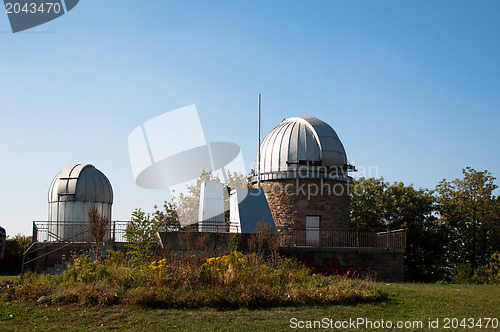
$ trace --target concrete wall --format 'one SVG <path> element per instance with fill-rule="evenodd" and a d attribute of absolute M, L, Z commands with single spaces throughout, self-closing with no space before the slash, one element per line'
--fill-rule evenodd
<path fill-rule="evenodd" d="M 282 247 L 278 250 L 283 256 L 291 258 L 295 257 L 306 265 L 313 268 L 316 273 L 347 275 L 351 277 L 361 277 L 368 275 L 378 281 L 389 281 L 394 282 L 403 281 L 404 273 L 404 263 L 405 249 L 399 249 L 392 250 L 373 248 L 339 248 L 317 247 Z M 193 232 L 189 234 L 192 251 L 199 251 L 204 250 L 216 252 L 216 248 L 227 248 L 232 241 L 234 234 L 224 233 L 201 233 Z M 160 235 L 163 243 L 169 246 L 173 251 L 184 250 L 187 241 L 186 234 L 180 236 L 185 238 L 179 241 L 179 232 L 162 232 Z M 240 251 L 248 252 L 248 246 L 249 234 L 239 234 L 237 243 Z"/>
<path fill-rule="evenodd" d="M 26 262 L 35 259 L 32 263 L 27 264 L 26 268 L 32 269 L 37 272 L 42 272 L 51 267 L 57 264 L 63 264 L 66 262 L 70 262 L 73 256 L 81 254 L 90 251 L 93 245 L 92 243 L 61 243 L 39 242 L 33 246 L 30 254 L 25 258 Z M 103 255 L 105 250 L 117 250 L 125 252 L 126 250 L 125 243 L 115 243 L 111 244 L 107 244 L 103 249 Z"/>
<path fill-rule="evenodd" d="M 366 276 L 372 277 L 377 281 L 401 282 L 404 278 L 404 261 L 405 251 L 401 249 L 390 251 L 386 249 L 368 248 L 330 248 L 308 247 L 288 247 L 279 249 L 285 257 L 296 258 L 307 266 L 313 268 L 316 273 L 321 273 L 329 275 L 347 275 L 351 277 Z"/>
<path fill-rule="evenodd" d="M 339 248 L 317 247 L 282 247 L 278 250 L 284 257 L 296 258 L 307 266 L 313 268 L 316 273 L 347 275 L 351 277 L 355 277 L 368 275 L 378 281 L 389 281 L 394 282 L 403 281 L 404 271 L 404 263 L 405 249 L 392 250 L 372 248 Z M 236 239 L 235 234 L 227 233 L 218 233 L 180 232 L 161 232 L 160 235 L 162 244 L 175 251 L 185 251 L 193 253 L 200 252 L 219 254 L 221 250 L 229 250 L 231 246 L 237 244 L 239 251 L 248 252 L 248 241 L 251 235 L 245 234 L 238 234 Z M 72 254 L 90 250 L 91 243 L 73 243 L 63 248 L 61 244 L 51 243 L 37 243 L 33 249 L 38 251 L 29 257 L 37 256 L 41 257 L 31 265 L 37 271 L 42 271 L 56 264 L 70 260 Z M 116 243 L 111 245 L 107 245 L 106 249 L 126 251 L 125 243 Z"/>
<path fill-rule="evenodd" d="M 284 179 L 276 181 L 265 181 L 261 182 L 261 186 L 264 191 L 275 222 L 277 227 L 293 227 L 305 229 L 305 225 L 306 216 L 320 215 L 320 228 L 326 229 L 349 230 L 350 226 L 349 215 L 349 186 L 346 182 L 324 179 Z"/>

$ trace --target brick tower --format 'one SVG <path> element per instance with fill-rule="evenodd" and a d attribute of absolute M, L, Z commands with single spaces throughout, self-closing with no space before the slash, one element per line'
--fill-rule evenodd
<path fill-rule="evenodd" d="M 267 198 L 276 226 L 281 227 L 310 230 L 332 229 L 341 230 L 349 230 L 350 226 L 349 217 L 349 186 L 352 182 L 352 178 L 348 176 L 348 171 L 355 171 L 354 167 L 348 164 L 346 154 L 342 144 L 333 128 L 326 123 L 312 116 L 301 116 L 283 120 L 280 124 L 267 134 L 261 143 L 260 178 L 260 184 Z M 257 188 L 258 179 L 256 175 L 252 181 L 253 186 Z"/>

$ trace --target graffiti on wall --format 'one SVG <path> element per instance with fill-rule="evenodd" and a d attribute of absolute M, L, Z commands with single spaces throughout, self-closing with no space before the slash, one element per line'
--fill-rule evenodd
<path fill-rule="evenodd" d="M 357 278 L 361 276 L 363 268 L 366 266 L 366 262 L 364 261 L 351 262 L 351 257 L 347 254 L 342 254 L 340 260 L 334 256 L 330 257 L 326 257 L 321 260 L 321 258 L 315 259 L 318 257 L 312 256 L 304 256 L 302 257 L 294 256 L 306 266 L 312 269 L 314 273 L 318 274 L 331 275 L 343 275 L 347 276 L 351 278 Z"/>

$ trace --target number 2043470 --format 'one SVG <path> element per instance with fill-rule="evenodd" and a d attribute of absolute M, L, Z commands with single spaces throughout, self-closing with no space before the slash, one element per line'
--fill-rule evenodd
<path fill-rule="evenodd" d="M 461 319 L 455 318 L 443 318 L 443 328 L 446 329 L 468 328 L 473 329 L 471 328 L 478 329 L 495 329 L 499 327 L 499 323 L 497 318 L 465 318 Z"/>
<path fill-rule="evenodd" d="M 7 14 L 22 14 L 20 13 L 29 14 L 49 14 L 53 13 L 57 14 L 61 12 L 61 3 L 46 2 L 36 3 L 35 2 L 22 4 L 15 2 L 9 3 L 8 1 L 5 5 Z"/>

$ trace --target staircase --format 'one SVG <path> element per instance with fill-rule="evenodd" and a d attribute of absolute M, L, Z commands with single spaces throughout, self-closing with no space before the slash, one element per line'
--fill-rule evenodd
<path fill-rule="evenodd" d="M 45 270 L 40 273 L 42 274 L 59 275 L 66 271 L 68 266 L 69 262 L 65 262 L 63 263 L 58 263 L 51 267 L 49 267 Z"/>

